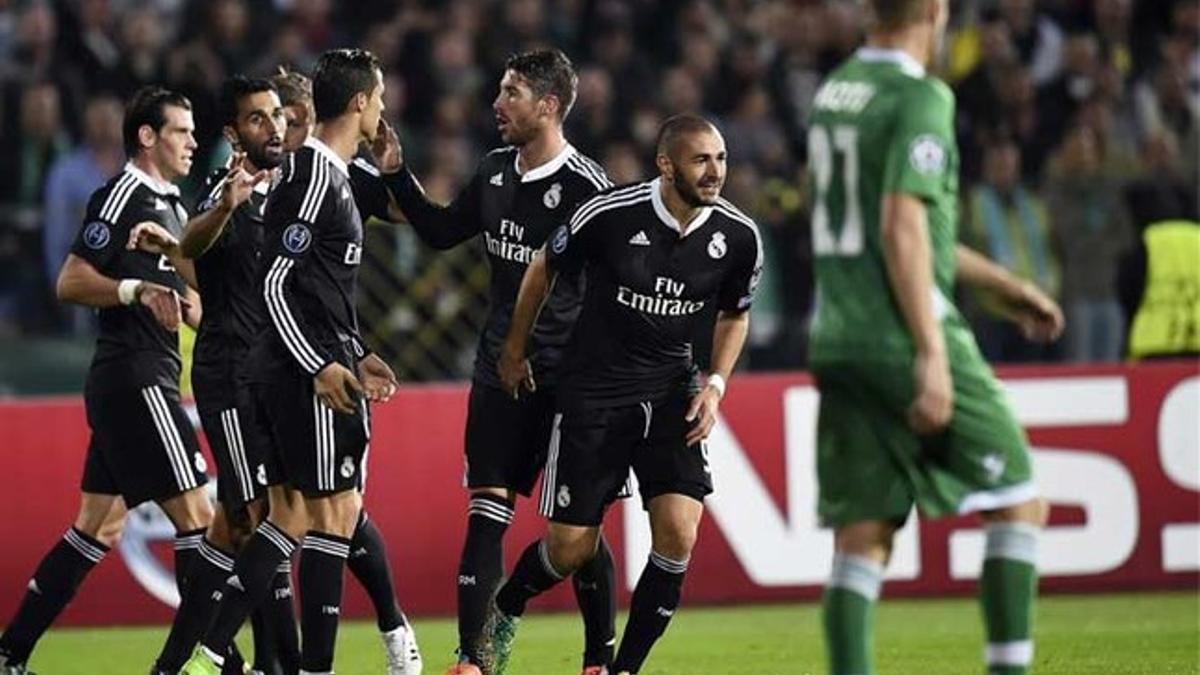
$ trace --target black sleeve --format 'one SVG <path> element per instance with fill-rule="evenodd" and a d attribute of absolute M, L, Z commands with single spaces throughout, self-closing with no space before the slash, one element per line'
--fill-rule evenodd
<path fill-rule="evenodd" d="M 750 308 L 753 302 L 756 289 L 762 272 L 763 262 L 763 248 L 757 228 L 752 228 L 753 240 L 745 243 L 739 253 L 738 263 L 730 269 L 723 279 L 718 297 L 718 309 L 727 312 L 740 312 Z"/>
<path fill-rule="evenodd" d="M 281 340 L 300 367 L 313 376 L 335 359 L 315 338 L 314 326 L 317 322 L 305 313 L 295 294 L 297 280 L 312 274 L 313 249 L 320 234 L 316 226 L 323 199 L 323 192 L 318 192 L 315 199 L 307 199 L 310 180 L 321 180 L 298 176 L 277 186 L 270 196 L 264 215 L 265 239 L 262 260 L 269 267 L 263 285 L 263 293 L 272 325 Z M 327 184 L 317 183 L 318 191 L 328 191 Z"/>
<path fill-rule="evenodd" d="M 92 195 L 82 224 L 71 247 L 71 252 L 89 263 L 100 272 L 110 276 L 114 273 L 112 269 L 125 246 L 133 223 L 138 222 L 137 214 L 143 212 L 137 205 L 139 187 L 122 189 L 123 182 L 119 181 L 109 190 L 98 191 Z M 152 216 L 143 219 L 157 220 Z"/>
<path fill-rule="evenodd" d="M 471 181 L 448 206 L 441 206 L 429 200 L 420 184 L 407 167 L 403 167 L 399 172 L 383 175 L 384 182 L 400 208 L 421 239 L 427 244 L 438 249 L 448 249 L 478 234 L 481 230 L 481 210 L 482 170 L 477 170 Z"/>
<path fill-rule="evenodd" d="M 582 203 L 572 216 L 569 222 L 554 230 L 547 239 L 544 249 L 548 268 L 553 272 L 575 272 L 582 268 L 595 248 L 600 226 L 596 221 L 600 217 L 597 209 L 589 208 L 601 197 L 597 196 Z"/>
<path fill-rule="evenodd" d="M 349 165 L 350 184 L 357 207 L 364 222 L 371 217 L 390 222 L 389 212 L 390 196 L 378 169 L 363 157 L 355 157 Z"/>

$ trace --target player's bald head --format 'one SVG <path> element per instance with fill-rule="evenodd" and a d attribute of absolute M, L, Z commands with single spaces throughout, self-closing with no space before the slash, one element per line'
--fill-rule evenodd
<path fill-rule="evenodd" d="M 660 127 L 656 144 L 656 154 L 672 158 L 676 156 L 681 139 L 690 135 L 700 133 L 709 133 L 720 136 L 720 132 L 712 122 L 696 114 L 686 113 L 669 117 Z"/>

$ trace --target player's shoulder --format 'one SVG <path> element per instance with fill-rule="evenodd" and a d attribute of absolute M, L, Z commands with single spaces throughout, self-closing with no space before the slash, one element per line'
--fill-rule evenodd
<path fill-rule="evenodd" d="M 517 146 L 501 146 L 490 150 L 479 160 L 479 171 L 482 173 L 495 173 L 504 170 L 505 167 L 511 165 L 515 160 L 518 150 Z"/>
<path fill-rule="evenodd" d="M 156 193 L 133 171 L 127 166 L 124 170 L 111 178 L 90 196 L 87 212 L 89 220 L 97 220 L 114 225 L 136 213 L 143 211 L 148 207 L 152 209 Z"/>
<path fill-rule="evenodd" d="M 572 218 L 572 228 L 577 229 L 587 222 L 604 215 L 622 212 L 631 209 L 641 208 L 651 203 L 654 184 L 651 180 L 635 183 L 608 187 L 594 195 L 579 206 Z"/>
<path fill-rule="evenodd" d="M 613 183 L 608 177 L 602 166 L 591 158 L 577 150 L 572 149 L 568 155 L 562 167 L 563 175 L 576 182 L 580 187 L 589 192 L 603 191 L 613 187 Z"/>
<path fill-rule="evenodd" d="M 911 106 L 952 106 L 954 102 L 954 93 L 948 84 L 934 75 L 927 74 L 920 77 L 909 77 L 900 81 L 904 104 Z"/>
<path fill-rule="evenodd" d="M 730 230 L 760 249 L 762 245 L 762 237 L 758 226 L 754 219 L 728 200 L 720 196 L 713 206 L 713 212 L 720 219 L 730 224 Z"/>

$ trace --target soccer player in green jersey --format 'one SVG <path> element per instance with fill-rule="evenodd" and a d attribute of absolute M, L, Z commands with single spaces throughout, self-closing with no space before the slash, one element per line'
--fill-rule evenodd
<path fill-rule="evenodd" d="M 1062 312 L 1045 294 L 957 242 L 958 156 L 954 140 L 954 100 L 949 87 L 924 71 L 942 43 L 948 12 L 947 0 L 871 0 L 877 18 L 866 46 L 830 74 L 815 96 L 808 140 L 815 199 L 812 223 L 818 297 L 810 344 L 810 361 L 821 395 L 818 425 L 819 513 L 823 523 L 835 529 L 835 551 L 831 576 L 824 598 L 824 619 L 831 670 L 835 675 L 872 673 L 872 616 L 894 535 L 915 504 L 927 518 L 978 511 L 984 520 L 986 547 L 980 585 L 987 636 L 986 658 L 989 675 L 1027 674 L 1032 660 L 1031 617 L 1036 588 L 1036 538 L 1048 511 L 1034 484 L 1026 439 L 952 298 L 956 280 L 996 294 L 1031 339 L 1055 340 L 1063 328 Z"/>

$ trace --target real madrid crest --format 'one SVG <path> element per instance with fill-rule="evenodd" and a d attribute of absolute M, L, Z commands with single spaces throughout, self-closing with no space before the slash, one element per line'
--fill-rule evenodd
<path fill-rule="evenodd" d="M 562 188 L 561 184 L 556 182 L 557 183 L 552 184 L 543 197 L 543 204 L 549 209 L 553 209 L 557 207 L 561 200 L 561 192 Z"/>
<path fill-rule="evenodd" d="M 725 240 L 725 236 L 723 232 L 718 231 L 713 233 L 712 237 L 707 247 L 707 251 L 711 258 L 718 259 L 723 258 L 727 251 L 727 245 Z"/>

